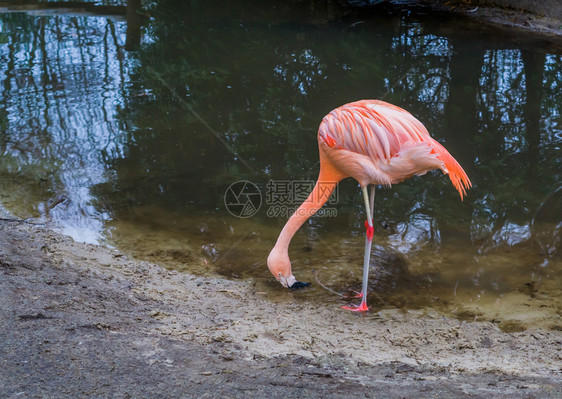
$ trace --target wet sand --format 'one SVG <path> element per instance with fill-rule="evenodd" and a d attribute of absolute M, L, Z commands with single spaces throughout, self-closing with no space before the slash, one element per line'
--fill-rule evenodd
<path fill-rule="evenodd" d="M 423 311 L 406 313 L 390 310 L 366 317 L 339 309 L 332 304 L 321 305 L 293 300 L 295 294 L 287 290 L 283 303 L 267 300 L 267 292 L 257 292 L 251 283 L 191 275 L 167 270 L 158 265 L 133 259 L 122 253 L 100 246 L 77 243 L 71 239 L 40 227 L 24 223 L 1 221 L 0 226 L 0 356 L 0 397 L 146 397 L 151 396 L 250 397 L 411 397 L 415 395 L 438 397 L 562 397 L 562 332 L 535 329 L 514 333 L 502 332 L 496 325 L 486 322 L 464 322 Z"/>

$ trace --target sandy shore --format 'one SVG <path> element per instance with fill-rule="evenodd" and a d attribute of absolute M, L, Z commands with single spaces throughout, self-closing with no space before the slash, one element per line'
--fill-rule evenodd
<path fill-rule="evenodd" d="M 491 323 L 481 322 L 468 323 L 422 312 L 404 313 L 389 311 L 365 317 L 327 305 L 321 306 L 291 301 L 293 293 L 287 291 L 286 303 L 274 303 L 248 283 L 201 277 L 167 270 L 157 265 L 132 259 L 126 255 L 103 247 L 83 244 L 37 226 L 3 220 L 0 224 L 0 374 L 0 397 L 76 397 L 80 396 L 145 397 L 151 396 L 250 397 L 409 397 L 416 395 L 439 397 L 562 397 L 562 332 L 536 329 L 515 333 L 504 333 Z"/>

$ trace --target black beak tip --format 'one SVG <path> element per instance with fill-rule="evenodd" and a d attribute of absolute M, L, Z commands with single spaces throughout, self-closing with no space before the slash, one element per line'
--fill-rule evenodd
<path fill-rule="evenodd" d="M 307 287 L 311 285 L 311 283 L 305 282 L 301 282 L 297 281 L 289 288 L 292 290 L 296 290 L 301 289 Z"/>

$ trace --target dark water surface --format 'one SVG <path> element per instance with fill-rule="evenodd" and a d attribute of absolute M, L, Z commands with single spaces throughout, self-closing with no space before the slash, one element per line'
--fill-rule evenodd
<path fill-rule="evenodd" d="M 17 216 L 49 225 L 81 241 L 107 243 L 139 257 L 195 273 L 213 273 L 251 280 L 273 300 L 342 304 L 342 299 L 315 281 L 341 294 L 360 287 L 365 215 L 357 182 L 344 181 L 323 215 L 312 218 L 295 237 L 291 247 L 294 274 L 301 280 L 314 282 L 313 288 L 294 294 L 281 289 L 268 272 L 264 261 L 286 219 L 284 213 L 298 205 L 318 173 L 316 131 L 323 116 L 336 106 L 362 98 L 382 98 L 412 112 L 464 167 L 475 186 L 462 203 L 447 177 L 435 172 L 377 192 L 375 240 L 370 299 L 374 311 L 385 308 L 422 309 L 430 315 L 443 313 L 467 320 L 492 320 L 510 332 L 537 325 L 560 330 L 562 306 L 562 154 L 562 48 L 559 42 L 516 31 L 486 28 L 465 20 L 425 15 L 392 8 L 354 8 L 334 2 L 296 1 L 227 2 L 162 0 L 151 6 L 139 28 L 117 11 L 115 15 L 0 13 L 0 204 Z M 225 207 L 225 190 L 240 179 L 255 183 L 262 195 L 260 211 L 247 218 L 234 217 Z"/>

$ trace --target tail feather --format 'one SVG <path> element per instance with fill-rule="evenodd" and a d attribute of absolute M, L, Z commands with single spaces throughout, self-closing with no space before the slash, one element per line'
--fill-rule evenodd
<path fill-rule="evenodd" d="M 459 193 L 462 201 L 466 193 L 467 190 L 472 187 L 472 183 L 463 169 L 460 165 L 446 149 L 442 145 L 435 141 L 434 141 L 433 145 L 439 159 L 444 163 L 446 170 L 443 169 L 444 173 L 448 173 L 452 183 Z"/>

